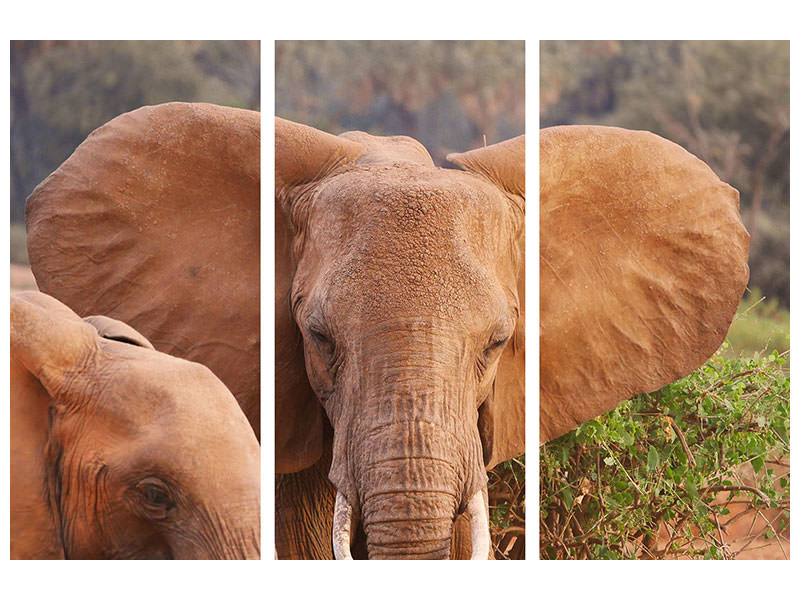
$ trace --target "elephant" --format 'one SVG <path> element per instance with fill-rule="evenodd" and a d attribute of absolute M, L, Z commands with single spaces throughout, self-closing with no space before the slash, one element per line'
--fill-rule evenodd
<path fill-rule="evenodd" d="M 524 451 L 524 136 L 447 157 L 458 169 L 436 167 L 426 149 L 417 140 L 402 136 L 381 137 L 355 131 L 337 135 L 275 117 L 275 354 L 276 548 L 280 559 L 405 559 L 490 558 L 486 470 Z"/>
<path fill-rule="evenodd" d="M 157 350 L 207 366 L 227 386 L 239 403 L 256 435 L 260 439 L 260 116 L 258 112 L 200 103 L 174 103 L 146 106 L 114 118 L 91 133 L 75 152 L 31 193 L 26 208 L 29 258 L 39 289 L 65 303 L 79 315 L 102 314 L 127 323 L 146 336 Z"/>
<path fill-rule="evenodd" d="M 721 181 L 704 162 L 674 143 L 649 132 L 597 126 L 559 126 L 540 131 L 540 443 L 544 443 L 613 408 L 634 394 L 652 392 L 698 368 L 722 344 L 748 281 L 749 236 L 739 215 L 739 192 Z"/>
<path fill-rule="evenodd" d="M 56 299 L 37 291 L 25 291 L 11 296 L 11 497 L 10 556 L 14 559 L 254 559 L 260 558 L 259 445 L 248 422 L 230 391 L 204 366 L 156 351 L 148 340 L 132 327 L 103 315 L 83 319 Z"/>

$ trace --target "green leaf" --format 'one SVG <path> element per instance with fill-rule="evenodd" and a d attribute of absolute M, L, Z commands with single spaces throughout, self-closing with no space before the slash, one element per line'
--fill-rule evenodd
<path fill-rule="evenodd" d="M 695 482 L 687 481 L 685 485 L 685 489 L 692 500 L 698 500 L 698 495 L 697 488 Z"/>
<path fill-rule="evenodd" d="M 750 461 L 753 468 L 756 473 L 760 472 L 764 465 L 764 461 L 763 457 L 757 457 L 755 458 L 754 458 Z"/>
<path fill-rule="evenodd" d="M 650 471 L 656 470 L 660 463 L 659 455 L 658 451 L 655 446 L 651 445 L 648 450 L 647 463 L 647 469 Z"/>
<path fill-rule="evenodd" d="M 573 505 L 574 497 L 571 489 L 568 487 L 562 490 L 561 494 L 565 505 L 568 510 L 571 510 Z"/>

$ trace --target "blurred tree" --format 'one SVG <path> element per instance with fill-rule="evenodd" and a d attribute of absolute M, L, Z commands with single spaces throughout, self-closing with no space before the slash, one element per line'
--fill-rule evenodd
<path fill-rule="evenodd" d="M 24 221 L 24 200 L 39 182 L 62 162 L 92 130 L 118 115 L 144 105 L 175 101 L 202 101 L 258 110 L 260 100 L 259 41 L 11 41 L 11 221 Z"/>
<path fill-rule="evenodd" d="M 751 237 L 751 284 L 789 306 L 789 265 L 788 228 L 780 224 L 788 221 L 789 189 L 789 43 L 778 41 L 590 41 L 541 42 L 540 124 L 544 127 L 558 124 L 591 123 L 650 130 L 681 145 L 704 160 L 724 180 L 740 191 L 742 211 Z"/>
<path fill-rule="evenodd" d="M 276 45 L 276 114 L 334 133 L 357 129 L 380 135 L 409 135 L 421 141 L 440 165 L 448 152 L 466 150 L 483 145 L 483 134 L 489 144 L 522 134 L 524 130 L 524 42 L 506 41 L 278 41 Z"/>

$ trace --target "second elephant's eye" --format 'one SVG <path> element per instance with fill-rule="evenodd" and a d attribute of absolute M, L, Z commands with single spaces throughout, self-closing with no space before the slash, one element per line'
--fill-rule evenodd
<path fill-rule="evenodd" d="M 155 477 L 147 477 L 139 482 L 135 487 L 141 499 L 141 505 L 148 517 L 156 519 L 165 519 L 175 504 L 166 485 L 159 479 Z"/>
<path fill-rule="evenodd" d="M 143 495 L 146 501 L 151 504 L 168 504 L 170 500 L 168 494 L 163 490 L 155 486 L 146 486 L 143 491 Z"/>

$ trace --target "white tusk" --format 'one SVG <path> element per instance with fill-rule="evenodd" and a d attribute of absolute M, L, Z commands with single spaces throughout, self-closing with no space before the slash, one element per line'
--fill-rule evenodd
<path fill-rule="evenodd" d="M 488 560 L 491 549 L 491 539 L 489 531 L 488 512 L 488 499 L 484 490 L 479 490 L 470 500 L 467 506 L 466 512 L 470 519 L 470 527 L 472 551 L 471 560 Z"/>
<path fill-rule="evenodd" d="M 353 560 L 350 549 L 350 532 L 352 517 L 352 508 L 345 497 L 341 492 L 337 492 L 335 503 L 332 535 L 333 551 L 336 560 Z"/>

